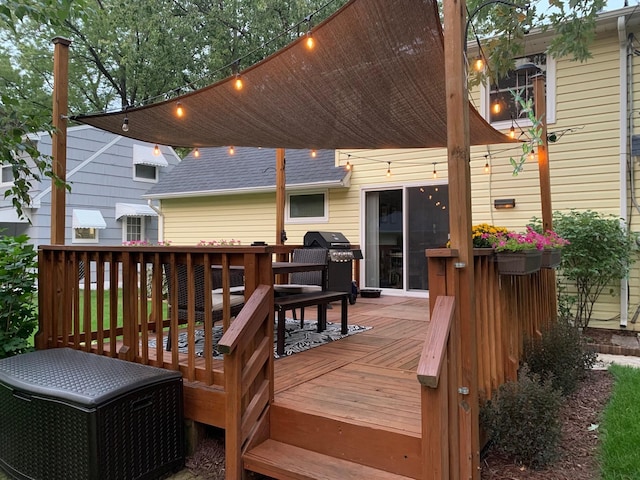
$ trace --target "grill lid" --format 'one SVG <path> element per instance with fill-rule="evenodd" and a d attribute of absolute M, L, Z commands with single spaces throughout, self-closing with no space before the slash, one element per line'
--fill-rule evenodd
<path fill-rule="evenodd" d="M 311 247 L 331 249 L 336 249 L 340 248 L 345 249 L 350 249 L 350 243 L 346 237 L 340 232 L 328 232 L 310 231 L 305 234 L 304 239 L 304 247 Z"/>

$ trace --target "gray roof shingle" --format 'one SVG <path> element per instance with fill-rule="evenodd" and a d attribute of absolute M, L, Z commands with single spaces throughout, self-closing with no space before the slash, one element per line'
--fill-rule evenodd
<path fill-rule="evenodd" d="M 264 190 L 275 189 L 276 177 L 276 150 L 267 148 L 235 147 L 235 155 L 229 155 L 227 147 L 200 148 L 200 157 L 194 157 L 193 151 L 147 192 L 145 197 L 152 198 L 191 196 L 198 193 L 211 194 L 218 192 L 244 191 L 254 189 Z M 285 153 L 286 167 L 286 184 L 289 188 L 297 185 L 328 184 L 337 184 L 350 175 L 343 167 L 335 167 L 335 150 L 318 150 L 315 158 L 311 157 L 310 150 L 287 149 Z"/>

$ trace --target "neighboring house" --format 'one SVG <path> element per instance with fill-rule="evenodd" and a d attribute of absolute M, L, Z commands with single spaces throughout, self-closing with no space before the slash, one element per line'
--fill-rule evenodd
<path fill-rule="evenodd" d="M 88 126 L 69 127 L 67 137 L 67 180 L 71 185 L 71 191 L 66 193 L 66 219 L 65 244 L 121 245 L 125 241 L 146 241 L 156 242 L 158 237 L 158 212 L 141 197 L 150 188 L 170 172 L 181 161 L 172 149 L 164 146 L 156 156 L 153 145 L 133 140 Z M 7 235 L 27 234 L 35 245 L 50 244 L 51 208 L 51 183 L 48 178 L 35 182 L 31 191 L 32 202 L 25 210 L 25 218 L 18 218 L 9 199 L 4 199 L 4 191 L 14 181 L 10 166 L 2 166 L 2 182 L 0 186 L 0 234 Z M 38 150 L 44 155 L 51 155 L 52 145 L 51 135 L 42 134 L 35 138 Z"/>
<path fill-rule="evenodd" d="M 443 247 L 447 240 L 448 212 L 447 152 L 443 149 L 408 149 L 400 150 L 340 150 L 324 167 L 327 172 L 339 167 L 346 181 L 320 185 L 325 178 L 317 169 L 318 159 L 310 158 L 309 152 L 287 152 L 287 181 L 288 203 L 286 227 L 289 244 L 301 244 L 306 230 L 339 231 L 363 248 L 365 259 L 361 263 L 361 287 L 382 288 L 385 294 L 426 295 L 424 248 Z M 640 31 L 640 10 L 630 7 L 600 14 L 591 59 L 581 64 L 566 58 L 554 60 L 544 53 L 553 33 L 531 32 L 525 39 L 525 56 L 518 64 L 535 62 L 546 74 L 547 116 L 553 210 L 588 209 L 625 218 L 635 231 L 640 231 L 640 214 L 635 187 L 640 181 L 640 148 L 631 148 L 631 139 L 640 133 L 640 61 L 637 48 Z M 264 156 L 260 166 L 245 167 L 239 160 L 232 162 L 223 149 L 216 149 L 215 159 L 206 159 L 204 149 L 199 160 L 189 156 L 181 167 L 178 186 L 173 174 L 151 189 L 146 197 L 159 200 L 164 217 L 164 238 L 184 245 L 202 240 L 236 238 L 247 244 L 254 240 L 275 241 L 274 151 L 253 149 L 251 154 Z M 486 222 L 521 231 L 532 217 L 541 217 L 539 177 L 536 161 L 528 161 L 522 173 L 514 177 L 509 157 L 519 157 L 521 149 L 518 144 L 471 148 L 472 215 L 474 223 Z M 507 133 L 513 124 L 516 133 L 527 129 L 527 121 L 515 106 L 507 88 L 522 87 L 531 90 L 531 76 L 514 72 L 508 81 L 471 91 L 471 99 L 481 114 L 497 128 Z M 594 319 L 611 321 L 609 325 L 632 323 L 640 307 L 640 266 L 635 267 L 627 285 L 623 280 L 617 297 L 602 296 L 594 312 Z M 313 195 L 321 192 L 327 201 L 323 214 L 312 218 L 290 217 L 291 195 Z M 495 200 L 515 199 L 515 209 L 495 209 Z M 502 113 L 491 117 L 490 104 L 498 98 L 503 104 Z M 469 43 L 469 58 L 477 54 L 475 40 Z M 266 172 L 272 174 L 268 183 L 258 181 Z M 185 168 L 196 163 L 198 168 Z"/>

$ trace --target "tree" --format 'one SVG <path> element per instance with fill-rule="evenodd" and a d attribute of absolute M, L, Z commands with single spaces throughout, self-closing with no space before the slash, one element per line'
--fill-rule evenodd
<path fill-rule="evenodd" d="M 42 95 L 34 85 L 22 81 L 30 79 L 26 74 L 23 79 L 21 67 L 12 65 L 11 58 L 5 55 L 0 57 L 0 73 L 3 78 L 0 82 L 0 154 L 0 165 L 11 165 L 14 182 L 11 188 L 5 190 L 5 197 L 10 197 L 18 215 L 22 216 L 23 209 L 30 201 L 29 191 L 34 181 L 39 181 L 42 175 L 49 176 L 55 180 L 49 159 L 41 156 L 28 135 L 33 133 L 51 130 L 50 112 L 42 106 L 36 107 L 38 101 L 42 99 Z M 70 0 L 6 0 L 0 7 L 0 39 L 5 50 L 12 47 L 5 43 L 12 33 L 16 33 L 24 21 L 39 22 L 44 25 L 56 25 L 63 21 L 68 13 L 71 4 Z"/>

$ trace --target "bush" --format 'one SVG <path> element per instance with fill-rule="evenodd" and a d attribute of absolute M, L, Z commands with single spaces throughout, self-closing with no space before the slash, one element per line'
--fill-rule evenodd
<path fill-rule="evenodd" d="M 565 395 L 569 394 L 575 390 L 580 380 L 584 378 L 586 371 L 593 366 L 597 357 L 597 353 L 587 348 L 581 334 L 577 328 L 571 325 L 566 321 L 559 320 L 539 338 L 525 342 L 522 361 L 527 364 L 531 372 L 538 375 L 544 380 L 548 379 L 552 381 L 553 385 Z"/>
<path fill-rule="evenodd" d="M 591 211 L 580 212 L 573 210 L 568 213 L 555 212 L 553 222 L 555 231 L 570 242 L 563 250 L 560 270 L 564 279 L 574 286 L 576 291 L 575 316 L 575 324 L 579 327 L 586 328 L 591 318 L 595 302 L 607 286 L 611 286 L 613 282 L 625 277 L 633 260 L 636 246 L 636 235 L 628 230 L 618 217 L 607 216 Z M 614 295 L 614 290 L 610 288 L 610 293 Z"/>
<path fill-rule="evenodd" d="M 494 448 L 530 468 L 541 468 L 553 462 L 558 457 L 558 449 L 561 433 L 561 424 L 558 418 L 563 396 L 553 385 L 550 379 L 542 380 L 537 374 L 531 373 L 526 365 L 521 368 L 517 382 L 508 382 L 500 386 L 491 399 L 482 408 L 480 414 L 481 422 L 493 442 Z"/>
<path fill-rule="evenodd" d="M 0 306 L 0 359 L 33 350 L 28 340 L 37 327 L 37 308 L 34 301 L 36 289 L 37 265 L 36 259 L 37 255 L 33 245 L 27 243 L 29 239 L 26 235 L 15 237 L 0 236 Z"/>

